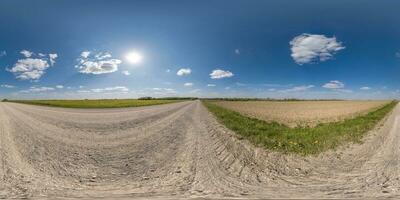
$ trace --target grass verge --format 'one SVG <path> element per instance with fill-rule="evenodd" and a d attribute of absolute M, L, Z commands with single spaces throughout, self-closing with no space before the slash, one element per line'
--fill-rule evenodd
<path fill-rule="evenodd" d="M 394 101 L 364 115 L 338 122 L 326 123 L 320 124 L 313 128 L 305 127 L 290 128 L 276 122 L 268 122 L 261 120 L 244 116 L 239 113 L 216 105 L 211 102 L 203 101 L 207 108 L 215 115 L 218 120 L 228 128 L 234 131 L 241 138 L 247 139 L 254 144 L 268 149 L 280 151 L 286 153 L 293 153 L 305 155 L 316 154 L 320 153 L 329 149 L 333 149 L 341 144 L 349 142 L 360 143 L 363 135 L 370 130 L 392 110 L 398 102 Z"/>
<path fill-rule="evenodd" d="M 183 100 L 161 100 L 157 99 L 151 100 L 124 99 L 102 99 L 100 100 L 25 100 L 9 101 L 12 102 L 30 104 L 36 105 L 51 106 L 57 107 L 76 108 L 112 108 L 133 107 L 146 106 L 163 104 L 179 102 Z"/>

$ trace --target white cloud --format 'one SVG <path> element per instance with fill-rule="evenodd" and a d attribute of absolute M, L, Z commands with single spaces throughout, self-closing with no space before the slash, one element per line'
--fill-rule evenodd
<path fill-rule="evenodd" d="M 191 72 L 192 72 L 190 68 L 182 68 L 178 70 L 177 73 L 178 76 L 182 76 L 191 74 Z"/>
<path fill-rule="evenodd" d="M 42 53 L 38 53 L 39 56 L 42 57 L 46 56 L 46 55 Z"/>
<path fill-rule="evenodd" d="M 49 58 L 51 65 L 54 65 L 55 64 L 55 60 L 58 56 L 58 55 L 54 53 L 55 54 L 49 54 Z"/>
<path fill-rule="evenodd" d="M 271 88 L 267 90 L 270 92 L 273 92 L 277 90 L 275 88 Z"/>
<path fill-rule="evenodd" d="M 80 52 L 82 53 L 80 54 L 82 58 L 88 58 L 91 52 L 89 51 L 82 51 L 84 52 Z"/>
<path fill-rule="evenodd" d="M 33 58 L 34 53 L 26 50 L 22 50 L 20 53 L 24 55 L 26 57 L 18 60 L 11 69 L 5 69 L 8 71 L 12 73 L 16 76 L 17 79 L 24 80 L 29 80 L 36 81 L 40 79 L 47 69 L 55 63 L 55 59 L 57 58 L 57 54 L 49 54 L 49 58 L 43 58 L 39 55 L 40 58 Z"/>
<path fill-rule="evenodd" d="M 344 83 L 341 82 L 337 80 L 332 80 L 334 81 L 331 81 L 327 83 L 325 83 L 322 87 L 329 89 L 339 89 L 344 88 Z"/>
<path fill-rule="evenodd" d="M 225 71 L 220 69 L 217 69 L 213 70 L 210 74 L 210 78 L 213 79 L 217 79 L 226 78 L 234 76 L 234 74 L 233 73 L 229 71 Z"/>
<path fill-rule="evenodd" d="M 122 74 L 126 75 L 127 76 L 131 75 L 130 74 L 130 72 L 126 70 L 125 70 L 121 72 L 123 73 Z"/>
<path fill-rule="evenodd" d="M 33 54 L 33 52 L 27 50 L 24 50 L 20 51 L 21 54 L 28 58 L 32 56 Z"/>
<path fill-rule="evenodd" d="M 38 80 L 44 74 L 46 69 L 50 67 L 50 66 L 47 61 L 47 60 L 42 59 L 27 58 L 19 60 L 18 60 L 11 69 L 7 69 L 7 71 L 11 72 L 15 75 L 17 79 L 24 80 Z"/>
<path fill-rule="evenodd" d="M 6 56 L 7 54 L 8 53 L 4 50 L 2 51 L 0 51 L 0 57 Z"/>
<path fill-rule="evenodd" d="M 15 88 L 15 86 L 6 84 L 2 84 L 1 86 L 0 84 L 0 87 L 7 88 L 12 89 L 10 88 Z"/>
<path fill-rule="evenodd" d="M 109 93 L 116 92 L 120 92 L 125 93 L 129 91 L 129 89 L 127 87 L 123 86 L 117 86 L 113 87 L 109 87 L 103 88 L 92 89 L 90 90 L 91 92 L 100 93 L 108 92 Z"/>
<path fill-rule="evenodd" d="M 187 87 L 192 87 L 193 85 L 193 83 L 191 83 L 187 82 L 189 83 L 184 83 L 184 86 Z"/>
<path fill-rule="evenodd" d="M 95 56 L 89 56 L 93 54 L 92 53 L 88 51 L 84 51 L 83 53 L 82 51 L 80 58 L 78 58 L 78 62 L 80 62 L 74 68 L 78 68 L 80 73 L 90 74 L 94 74 L 98 75 L 99 74 L 110 73 L 114 72 L 118 70 L 118 65 L 122 63 L 122 61 L 118 59 L 109 59 L 111 58 L 111 54 L 109 53 L 105 53 L 101 52 L 94 55 Z"/>
<path fill-rule="evenodd" d="M 335 37 L 330 38 L 323 35 L 301 34 L 303 35 L 298 36 L 294 38 L 290 42 L 292 54 L 291 55 L 295 62 L 300 65 L 317 61 L 325 61 L 331 59 L 335 53 L 345 48 L 342 43 L 337 41 Z"/>
<path fill-rule="evenodd" d="M 207 87 L 215 87 L 217 85 L 213 84 L 207 84 Z"/>
<path fill-rule="evenodd" d="M 370 90 L 372 88 L 365 86 L 363 87 L 361 87 L 360 90 Z"/>
<path fill-rule="evenodd" d="M 301 86 L 296 86 L 292 88 L 284 90 L 281 91 L 283 92 L 301 92 L 306 91 L 310 89 L 316 87 L 313 85 L 303 85 Z"/>
<path fill-rule="evenodd" d="M 235 54 L 239 55 L 240 54 L 240 50 L 239 49 L 235 49 Z"/>
<path fill-rule="evenodd" d="M 169 69 L 167 69 L 166 72 L 168 73 L 172 70 Z"/>
<path fill-rule="evenodd" d="M 61 89 L 65 88 L 64 87 L 63 85 L 56 85 L 56 88 Z"/>

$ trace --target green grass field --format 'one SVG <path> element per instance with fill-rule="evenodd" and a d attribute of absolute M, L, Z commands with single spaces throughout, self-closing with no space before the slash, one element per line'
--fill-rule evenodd
<path fill-rule="evenodd" d="M 10 101 L 12 102 L 30 104 L 36 105 L 51 106 L 57 107 L 76 108 L 112 108 L 133 107 L 146 106 L 163 104 L 179 102 L 183 100 L 161 100 L 157 99 L 149 100 L 125 99 L 103 99 L 101 100 L 26 100 Z"/>
<path fill-rule="evenodd" d="M 220 107 L 211 102 L 205 101 L 204 103 L 209 110 L 216 116 L 219 121 L 238 135 L 239 139 L 243 138 L 248 140 L 254 144 L 269 149 L 279 151 L 286 153 L 293 153 L 305 155 L 320 153 L 329 149 L 333 149 L 342 144 L 350 142 L 358 143 L 361 142 L 362 136 L 367 132 L 376 126 L 378 122 L 384 118 L 395 106 L 398 103 L 394 101 L 367 114 L 353 118 L 338 122 L 326 123 L 320 124 L 313 128 L 302 127 L 290 128 L 284 125 L 274 122 L 268 122 L 261 120 L 244 116 L 237 112 Z"/>

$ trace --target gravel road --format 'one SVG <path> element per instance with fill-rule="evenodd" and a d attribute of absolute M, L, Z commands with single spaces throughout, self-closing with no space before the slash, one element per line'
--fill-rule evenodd
<path fill-rule="evenodd" d="M 369 133 L 362 144 L 349 145 L 335 151 L 324 153 L 318 156 L 303 157 L 292 155 L 284 155 L 255 147 L 244 140 L 238 140 L 231 131 L 220 125 L 199 101 L 191 101 L 163 105 L 117 109 L 71 109 L 44 107 L 11 103 L 0 103 L 0 198 L 22 197 L 47 198 L 63 197 L 76 198 L 116 198 L 169 199 L 204 198 L 216 199 L 277 198 L 361 198 L 369 197 L 378 198 L 390 197 L 400 199 L 400 126 L 400 110 L 399 106 L 374 130 Z"/>

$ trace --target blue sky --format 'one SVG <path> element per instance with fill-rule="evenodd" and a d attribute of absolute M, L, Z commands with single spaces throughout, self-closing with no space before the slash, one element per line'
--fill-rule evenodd
<path fill-rule="evenodd" d="M 379 99 L 400 97 L 400 24 L 399 1 L 262 1 L 133 1 L 123 0 L 115 1 L 87 0 L 83 1 L 3 0 L 0 4 L 0 86 L 0 98 L 38 99 L 49 98 L 132 98 L 145 96 L 249 97 Z"/>

